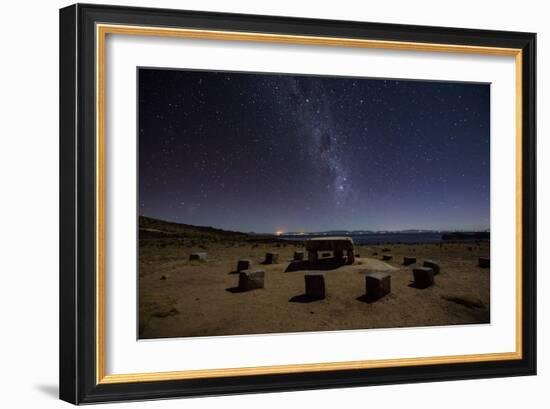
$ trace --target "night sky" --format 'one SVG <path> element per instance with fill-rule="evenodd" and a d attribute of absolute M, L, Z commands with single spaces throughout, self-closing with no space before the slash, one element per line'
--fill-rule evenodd
<path fill-rule="evenodd" d="M 184 223 L 246 232 L 273 233 L 277 231 L 374 230 L 427 229 L 446 230 L 477 230 L 489 228 L 490 204 L 490 85 L 484 84 L 293 75 L 151 69 L 139 68 L 139 211 L 141 215 Z"/>

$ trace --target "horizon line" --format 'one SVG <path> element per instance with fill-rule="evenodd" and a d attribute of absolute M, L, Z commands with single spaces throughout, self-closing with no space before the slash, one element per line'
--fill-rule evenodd
<path fill-rule="evenodd" d="M 253 231 L 233 230 L 207 225 L 200 225 L 187 223 L 154 217 L 141 214 L 138 214 L 138 218 L 143 217 L 163 222 L 197 227 L 218 229 L 232 232 L 265 235 L 283 236 L 286 235 L 310 235 L 320 233 L 324 233 L 336 231 L 349 232 L 359 231 L 382 232 L 400 232 L 413 230 L 420 231 L 445 232 L 490 232 L 490 227 L 475 229 L 445 228 L 446 229 L 430 228 L 414 228 L 392 229 L 373 229 L 365 228 L 343 229 L 331 229 L 311 231 L 306 231 L 290 230 L 288 231 L 276 230 L 272 232 L 259 232 Z"/>

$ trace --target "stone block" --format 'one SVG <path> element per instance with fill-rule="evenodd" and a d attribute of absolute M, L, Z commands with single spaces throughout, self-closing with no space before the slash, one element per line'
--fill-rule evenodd
<path fill-rule="evenodd" d="M 304 259 L 304 255 L 305 255 L 303 251 L 295 251 L 294 254 L 293 260 L 296 261 L 303 261 Z"/>
<path fill-rule="evenodd" d="M 265 259 L 264 263 L 267 264 L 274 264 L 278 263 L 278 259 L 279 253 L 269 252 L 265 254 Z"/>
<path fill-rule="evenodd" d="M 265 274 L 264 271 L 254 271 L 244 270 L 239 273 L 239 284 L 238 286 L 241 291 L 248 291 L 250 290 L 264 288 L 264 278 Z"/>
<path fill-rule="evenodd" d="M 440 272 L 440 268 L 439 264 L 431 260 L 425 260 L 423 264 L 424 267 L 427 267 L 432 269 L 435 275 L 439 274 Z"/>
<path fill-rule="evenodd" d="M 417 288 L 426 288 L 434 284 L 434 269 L 427 267 L 420 267 L 413 270 L 414 279 L 414 283 Z"/>
<path fill-rule="evenodd" d="M 313 299 L 324 299 L 326 296 L 325 279 L 325 275 L 321 273 L 310 273 L 305 275 L 305 293 L 306 297 Z"/>
<path fill-rule="evenodd" d="M 411 257 L 405 256 L 404 259 L 403 263 L 404 265 L 408 265 L 416 263 L 416 259 L 415 257 Z"/>
<path fill-rule="evenodd" d="M 371 273 L 366 275 L 366 295 L 368 299 L 373 300 L 377 300 L 383 297 L 391 292 L 391 276 L 386 273 L 376 272 L 378 273 Z"/>
<path fill-rule="evenodd" d="M 489 268 L 490 266 L 490 258 L 482 258 L 481 256 L 478 260 L 478 266 L 482 268 Z"/>
<path fill-rule="evenodd" d="M 247 259 L 239 259 L 237 265 L 237 272 L 239 272 L 243 270 L 248 270 L 252 268 L 252 264 L 251 260 Z"/>
<path fill-rule="evenodd" d="M 207 253 L 205 252 L 196 252 L 190 254 L 189 259 L 191 261 L 206 261 L 207 259 Z"/>

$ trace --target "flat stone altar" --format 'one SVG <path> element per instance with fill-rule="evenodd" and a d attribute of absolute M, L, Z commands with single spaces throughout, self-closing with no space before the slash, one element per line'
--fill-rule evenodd
<path fill-rule="evenodd" d="M 332 251 L 336 260 L 343 261 L 344 257 L 344 252 L 346 252 L 347 263 L 352 265 L 355 260 L 354 249 L 354 244 L 352 238 L 348 237 L 320 237 L 316 238 L 312 238 L 306 242 L 306 249 L 308 253 L 308 261 L 311 263 L 317 263 L 319 259 L 318 252 L 328 251 Z"/>

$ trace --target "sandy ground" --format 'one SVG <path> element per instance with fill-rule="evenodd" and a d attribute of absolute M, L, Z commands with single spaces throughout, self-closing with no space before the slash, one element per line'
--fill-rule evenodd
<path fill-rule="evenodd" d="M 355 264 L 325 270 L 328 297 L 324 301 L 298 302 L 292 300 L 305 292 L 304 275 L 306 270 L 286 271 L 295 250 L 304 250 L 299 246 L 288 244 L 216 243 L 198 247 L 173 244 L 140 246 L 139 275 L 139 326 L 140 338 L 157 338 L 294 332 L 485 323 L 490 322 L 490 270 L 477 267 L 477 258 L 489 256 L 489 242 L 473 243 L 361 246 L 355 246 L 360 255 Z M 246 292 L 234 292 L 239 279 L 235 271 L 238 258 L 250 258 L 254 263 L 254 269 L 265 270 L 265 288 Z M 365 273 L 384 271 L 391 273 L 391 293 L 378 301 L 365 302 Z M 411 286 L 414 267 L 420 266 L 425 258 L 439 262 L 442 272 L 435 277 L 435 285 L 426 289 L 418 289 Z M 195 251 L 207 251 L 209 260 L 205 263 L 189 261 L 189 254 Z M 279 264 L 261 265 L 267 251 L 279 252 Z M 416 257 L 418 263 L 408 266 L 402 265 L 404 255 Z M 391 254 L 394 258 L 387 262 L 381 261 L 381 255 Z M 383 247 L 391 250 L 382 252 Z"/>

